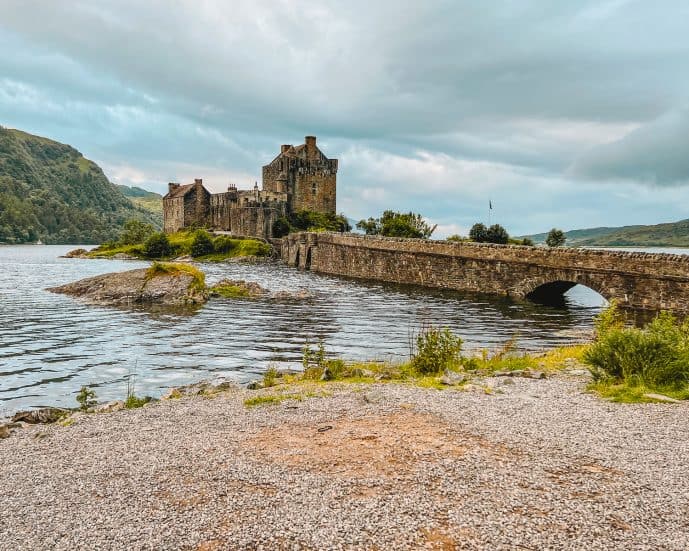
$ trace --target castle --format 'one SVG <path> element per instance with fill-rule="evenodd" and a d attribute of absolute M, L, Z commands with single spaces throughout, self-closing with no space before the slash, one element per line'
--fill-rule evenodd
<path fill-rule="evenodd" d="M 262 190 L 255 184 L 253 190 L 237 190 L 236 186 L 230 185 L 225 193 L 211 193 L 205 188 L 201 179 L 196 179 L 193 184 L 169 183 L 169 189 L 163 200 L 164 232 L 170 233 L 191 227 L 207 227 L 213 230 L 227 231 L 234 235 L 270 238 L 274 222 L 281 217 L 303 210 L 315 211 L 334 214 L 336 210 L 336 175 L 338 167 L 338 159 L 328 159 L 317 146 L 315 136 L 306 136 L 304 145 L 282 145 L 279 155 L 262 169 Z"/>

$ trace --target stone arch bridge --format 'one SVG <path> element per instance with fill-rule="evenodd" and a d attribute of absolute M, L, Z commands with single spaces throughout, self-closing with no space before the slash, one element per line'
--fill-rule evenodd
<path fill-rule="evenodd" d="M 608 300 L 615 299 L 621 307 L 638 310 L 669 310 L 679 313 L 689 313 L 689 256 L 668 254 L 643 253 L 567 248 L 549 248 L 390 238 L 349 234 L 319 233 L 297 233 L 282 239 L 281 256 L 290 265 L 320 273 L 453 290 L 548 300 L 560 296 L 576 284 L 582 284 L 594 290 Z"/>

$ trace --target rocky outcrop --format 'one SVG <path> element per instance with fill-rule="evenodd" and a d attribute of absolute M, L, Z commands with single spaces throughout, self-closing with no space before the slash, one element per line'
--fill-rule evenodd
<path fill-rule="evenodd" d="M 84 279 L 65 285 L 47 289 L 52 292 L 65 294 L 77 297 L 91 303 L 114 305 L 158 304 L 167 305 L 191 305 L 205 303 L 207 299 L 202 274 L 182 269 L 171 269 L 167 271 L 147 269 L 138 269 L 124 272 L 107 274 Z"/>

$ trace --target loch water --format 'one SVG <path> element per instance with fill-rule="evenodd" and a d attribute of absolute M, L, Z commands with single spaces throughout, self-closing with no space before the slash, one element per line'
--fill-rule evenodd
<path fill-rule="evenodd" d="M 313 298 L 300 301 L 241 300 L 215 299 L 195 311 L 177 311 L 104 307 L 84 304 L 72 297 L 50 293 L 44 289 L 100 274 L 148 266 L 147 262 L 133 261 L 66 259 L 59 257 L 76 246 L 0 246 L 0 418 L 21 409 L 50 405 L 75 407 L 75 395 L 83 384 L 95 389 L 101 401 L 123 398 L 129 378 L 133 378 L 136 394 L 158 397 L 168 388 L 201 380 L 228 379 L 242 384 L 260 375 L 270 364 L 299 369 L 304 345 L 323 340 L 328 353 L 350 360 L 381 359 L 403 359 L 408 356 L 410 335 L 422 324 L 448 326 L 465 340 L 465 349 L 494 348 L 515 337 L 523 349 L 536 350 L 574 342 L 592 327 L 592 319 L 603 305 L 602 297 L 579 285 L 569 292 L 563 305 L 553 308 L 522 301 L 332 277 L 302 271 L 277 263 L 255 264 L 229 263 L 201 264 L 209 284 L 224 278 L 252 280 L 272 291 L 309 291 Z"/>

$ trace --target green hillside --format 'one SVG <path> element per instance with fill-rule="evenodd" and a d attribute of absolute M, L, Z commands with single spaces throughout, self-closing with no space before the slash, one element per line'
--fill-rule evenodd
<path fill-rule="evenodd" d="M 605 246 L 609 247 L 624 246 L 689 247 L 689 220 L 682 220 L 677 222 L 652 225 L 638 225 L 618 227 L 605 227 L 575 230 L 565 232 L 568 246 Z M 542 233 L 529 236 L 535 243 L 543 243 L 548 233 Z"/>
<path fill-rule="evenodd" d="M 149 211 L 153 216 L 156 221 L 157 225 L 162 227 L 163 210 L 162 209 L 162 195 L 154 192 L 151 192 L 135 186 L 130 187 L 125 185 L 116 185 L 117 188 L 135 205 L 143 208 Z"/>
<path fill-rule="evenodd" d="M 146 209 L 134 205 L 115 185 L 111 184 L 98 166 L 81 155 L 76 149 L 64 144 L 16 130 L 0 127 L 0 243 L 20 243 L 41 240 L 46 243 L 100 243 L 117 238 L 124 222 L 132 217 L 159 225 L 159 220 Z"/>

